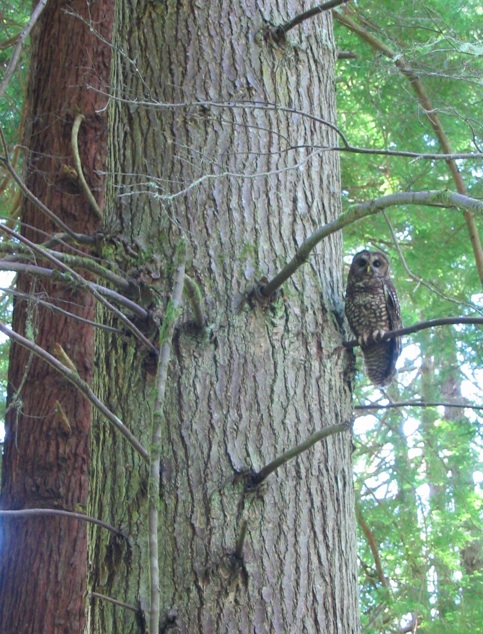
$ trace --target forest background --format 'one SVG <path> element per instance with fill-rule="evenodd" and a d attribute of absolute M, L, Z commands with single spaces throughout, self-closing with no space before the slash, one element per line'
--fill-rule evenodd
<path fill-rule="evenodd" d="M 353 254 L 362 248 L 381 250 L 390 255 L 392 275 L 399 294 L 405 326 L 440 317 L 483 316 L 482 274 L 478 270 L 465 219 L 460 210 L 411 203 L 402 192 L 458 192 L 480 201 L 483 196 L 483 10 L 478 0 L 458 0 L 423 2 L 375 2 L 368 0 L 333 11 L 339 57 L 336 68 L 339 147 L 342 172 L 343 208 L 394 194 L 402 194 L 398 204 L 343 229 L 346 273 Z M 483 329 L 476 325 L 447 325 L 406 335 L 397 380 L 385 391 L 375 389 L 365 379 L 359 357 L 354 393 L 354 476 L 356 500 L 361 618 L 364 632 L 415 631 L 446 633 L 483 632 L 483 447 L 482 443 L 483 381 Z M 22 157 L 19 136 L 23 123 L 23 103 L 29 60 L 28 45 L 23 48 L 20 64 L 0 103 L 0 121 L 13 166 L 21 173 Z M 13 42 L 31 14 L 23 2 L 10 2 L 0 7 L 0 66 L 5 69 L 11 58 Z M 21 193 L 5 171 L 0 184 L 0 215 L 9 226 L 14 226 Z M 5 406 L 9 342 L 3 339 L 0 351 L 3 419 Z M 12 294 L 4 277 L 1 303 L 2 321 L 11 322 Z M 461 180 L 455 183 L 453 167 L 431 154 L 451 154 Z M 424 98 L 430 99 L 433 120 L 429 120 Z M 416 86 L 412 73 L 419 79 L 423 92 Z M 442 149 L 441 133 L 450 145 Z"/>

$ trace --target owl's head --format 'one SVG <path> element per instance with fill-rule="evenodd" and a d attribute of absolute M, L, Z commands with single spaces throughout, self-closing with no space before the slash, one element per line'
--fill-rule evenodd
<path fill-rule="evenodd" d="M 381 252 L 372 252 L 367 250 L 363 250 L 356 254 L 353 259 L 350 269 L 349 275 L 349 279 L 359 278 L 357 279 L 368 278 L 385 278 L 389 276 L 389 262 L 387 257 Z"/>

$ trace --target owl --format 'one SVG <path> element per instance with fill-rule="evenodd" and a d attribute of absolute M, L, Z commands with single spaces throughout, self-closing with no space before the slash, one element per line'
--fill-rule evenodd
<path fill-rule="evenodd" d="M 364 250 L 354 255 L 348 277 L 345 312 L 351 328 L 360 341 L 366 373 L 374 385 L 383 387 L 390 384 L 396 373 L 395 366 L 401 350 L 401 338 L 396 338 L 378 343 L 377 339 L 382 332 L 401 328 L 402 324 L 399 303 L 396 291 L 389 275 L 389 261 L 383 253 Z"/>

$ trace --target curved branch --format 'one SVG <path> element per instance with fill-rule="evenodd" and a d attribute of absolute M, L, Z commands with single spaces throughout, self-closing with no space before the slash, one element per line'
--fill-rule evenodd
<path fill-rule="evenodd" d="M 73 512 L 57 509 L 34 508 L 32 509 L 10 510 L 0 510 L 0 517 L 8 519 L 9 518 L 26 518 L 34 516 L 60 516 L 95 524 L 104 528 L 115 534 L 127 539 L 127 535 L 122 531 L 103 521 L 98 519 L 81 513 Z"/>
<path fill-rule="evenodd" d="M 376 214 L 389 207 L 401 205 L 423 205 L 439 207 L 462 208 L 473 211 L 483 212 L 483 201 L 456 193 L 444 191 L 425 191 L 421 192 L 404 192 L 381 197 L 367 202 L 353 205 L 345 212 L 340 215 L 337 219 L 318 229 L 306 239 L 296 253 L 293 259 L 270 281 L 260 287 L 260 293 L 269 298 L 300 266 L 306 262 L 310 253 L 318 243 L 330 235 L 366 217 Z"/>
<path fill-rule="evenodd" d="M 76 171 L 82 187 L 92 208 L 99 220 L 103 221 L 103 215 L 95 198 L 91 190 L 88 185 L 83 172 L 78 145 L 78 135 L 80 126 L 85 117 L 81 114 L 77 114 L 72 128 L 71 141 L 72 146 L 74 163 Z"/>
<path fill-rule="evenodd" d="M 91 402 L 128 441 L 131 445 L 141 456 L 147 462 L 149 462 L 149 453 L 132 433 L 113 412 L 110 411 L 94 393 L 88 384 L 74 371 L 68 368 L 52 355 L 42 348 L 33 342 L 12 330 L 4 324 L 0 322 L 0 332 L 38 356 L 55 369 L 79 390 L 81 394 Z"/>
<path fill-rule="evenodd" d="M 476 325 L 483 324 L 483 317 L 450 317 L 446 318 L 440 318 L 417 323 L 412 326 L 390 331 L 385 331 L 376 341 L 380 342 L 403 336 L 409 334 L 438 326 L 471 324 Z M 348 341 L 344 341 L 342 345 L 346 348 L 352 348 L 360 346 L 360 342 L 356 339 Z"/>
<path fill-rule="evenodd" d="M 104 91 L 94 86 L 88 85 L 88 89 L 99 93 L 113 100 L 138 107 L 157 109 L 183 109 L 196 107 L 203 108 L 218 108 L 254 110 L 263 110 L 281 112 L 297 115 L 328 127 L 333 130 L 340 138 L 345 147 L 349 147 L 349 144 L 345 136 L 339 128 L 334 124 L 313 114 L 291 107 L 268 102 L 260 102 L 251 100 L 229 101 L 224 102 L 220 101 L 203 100 L 201 101 L 169 103 L 165 102 L 130 99 L 114 95 Z"/>

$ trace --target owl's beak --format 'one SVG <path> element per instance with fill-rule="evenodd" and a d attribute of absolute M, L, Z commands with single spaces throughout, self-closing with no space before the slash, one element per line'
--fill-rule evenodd
<path fill-rule="evenodd" d="M 371 266 L 369 262 L 366 268 L 367 273 L 370 274 L 371 270 Z"/>

